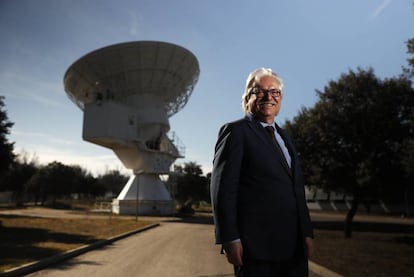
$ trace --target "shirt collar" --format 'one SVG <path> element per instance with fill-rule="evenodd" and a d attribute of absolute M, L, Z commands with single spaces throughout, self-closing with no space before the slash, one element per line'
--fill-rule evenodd
<path fill-rule="evenodd" d="M 275 123 L 274 122 L 271 124 L 265 123 L 267 122 L 261 122 L 260 120 L 260 124 L 264 127 L 271 126 L 276 129 L 275 127 Z"/>

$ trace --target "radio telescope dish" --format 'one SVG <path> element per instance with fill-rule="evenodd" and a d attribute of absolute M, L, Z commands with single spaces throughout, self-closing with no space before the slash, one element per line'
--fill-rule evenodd
<path fill-rule="evenodd" d="M 169 116 L 179 111 L 187 102 L 198 79 L 199 73 L 199 66 L 196 57 L 189 51 L 179 46 L 164 42 L 143 41 L 139 42 L 130 42 L 113 45 L 96 50 L 84 56 L 71 65 L 67 71 L 64 78 L 65 90 L 70 98 L 74 102 L 83 110 L 86 103 L 94 102 L 98 99 L 109 99 L 122 102 L 134 95 L 154 94 L 160 97 Z"/>
<path fill-rule="evenodd" d="M 139 199 L 140 214 L 163 214 L 172 213 L 174 203 L 164 185 L 159 178 L 159 174 L 166 174 L 174 160 L 184 156 L 177 144 L 178 140 L 167 135 L 170 128 L 168 118 L 184 107 L 191 95 L 200 73 L 197 59 L 189 50 L 171 43 L 151 41 L 136 41 L 117 44 L 98 49 L 80 58 L 69 67 L 64 76 L 64 88 L 70 99 L 84 111 L 83 132 L 83 139 L 96 144 L 112 149 L 127 169 L 132 169 L 134 174 L 113 204 L 113 212 L 131 214 L 131 201 Z"/>

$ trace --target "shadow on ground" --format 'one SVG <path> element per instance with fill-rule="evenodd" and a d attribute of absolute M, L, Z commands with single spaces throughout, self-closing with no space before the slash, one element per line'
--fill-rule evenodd
<path fill-rule="evenodd" d="M 17 227 L 9 227 L 2 225 L 0 228 L 0 267 L 7 265 L 20 265 L 31 260 L 35 260 L 61 253 L 62 251 L 45 245 L 45 243 L 59 243 L 82 244 L 90 244 L 98 240 L 88 236 L 67 234 L 59 232 L 52 232 L 46 229 L 39 228 Z M 0 218 L 14 218 L 23 217 L 11 215 L 1 215 Z M 19 243 L 15 244 L 17 240 Z"/>
<path fill-rule="evenodd" d="M 202 214 L 186 215 L 188 214 L 180 214 L 179 216 L 178 214 L 176 219 L 167 220 L 167 222 L 189 223 L 198 224 L 205 224 L 210 225 L 214 224 L 213 217 L 211 216 L 206 215 Z"/>
<path fill-rule="evenodd" d="M 414 234 L 414 225 L 412 224 L 387 223 L 375 222 L 369 222 L 353 221 L 352 226 L 352 230 L 356 232 L 364 232 L 393 233 Z M 185 214 L 177 215 L 176 219 L 166 220 L 169 222 L 177 222 L 199 224 L 207 224 L 211 225 L 214 224 L 213 218 L 211 215 L 200 213 L 202 214 L 195 214 L 191 215 L 189 214 Z M 315 220 L 311 222 L 314 228 L 315 229 L 336 231 L 340 231 L 344 230 L 344 221 L 331 221 Z"/>
<path fill-rule="evenodd" d="M 414 234 L 414 225 L 393 223 L 364 222 L 354 221 L 352 224 L 352 230 L 358 232 L 368 232 L 389 233 L 401 233 Z M 344 230 L 344 221 L 314 221 L 312 222 L 314 229 L 338 231 Z"/>

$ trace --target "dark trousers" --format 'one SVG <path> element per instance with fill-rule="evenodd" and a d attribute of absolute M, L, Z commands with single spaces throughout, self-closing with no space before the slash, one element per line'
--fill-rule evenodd
<path fill-rule="evenodd" d="M 307 259 L 303 258 L 294 258 L 287 262 L 261 261 L 253 260 L 249 260 L 245 261 L 243 266 L 239 267 L 235 265 L 235 276 L 238 277 L 306 277 L 309 275 L 308 270 L 308 263 Z"/>
<path fill-rule="evenodd" d="M 251 259 L 248 258 L 243 260 L 243 266 L 240 267 L 236 266 L 234 268 L 236 277 L 309 277 L 308 264 L 308 260 L 305 255 L 304 248 L 303 244 L 301 243 L 302 239 L 298 239 L 293 256 L 289 259 L 285 261 L 267 261 Z"/>

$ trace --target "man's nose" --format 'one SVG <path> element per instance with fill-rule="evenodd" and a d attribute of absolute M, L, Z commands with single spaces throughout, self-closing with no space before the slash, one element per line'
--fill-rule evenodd
<path fill-rule="evenodd" d="M 273 98 L 270 92 L 269 91 L 265 91 L 265 96 L 264 97 L 269 100 L 273 100 Z"/>

